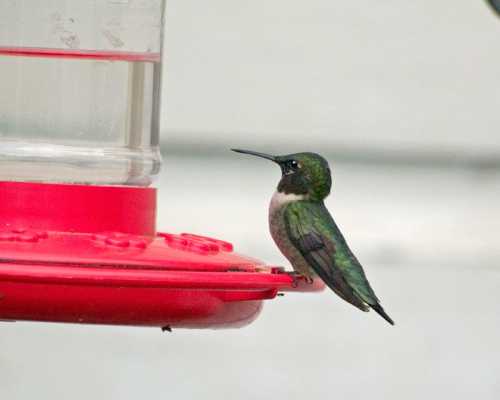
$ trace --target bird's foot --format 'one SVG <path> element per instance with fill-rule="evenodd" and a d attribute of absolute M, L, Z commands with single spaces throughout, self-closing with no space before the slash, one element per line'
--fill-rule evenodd
<path fill-rule="evenodd" d="M 172 329 L 170 325 L 165 325 L 167 326 L 164 326 L 161 328 L 162 332 L 172 332 Z"/>
<path fill-rule="evenodd" d="M 304 280 L 306 283 L 311 284 L 315 281 L 314 280 L 312 277 L 293 271 L 288 273 L 289 275 L 292 279 L 292 286 L 293 288 L 297 288 L 299 283 L 299 280 Z"/>
<path fill-rule="evenodd" d="M 301 277 L 301 275 L 296 272 L 289 272 L 288 274 L 292 279 L 292 286 L 293 288 L 297 288 L 299 283 L 299 277 Z"/>

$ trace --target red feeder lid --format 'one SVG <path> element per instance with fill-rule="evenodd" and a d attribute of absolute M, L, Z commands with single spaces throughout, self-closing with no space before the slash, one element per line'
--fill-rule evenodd
<path fill-rule="evenodd" d="M 324 287 L 319 281 L 311 285 L 299 281 L 295 288 L 293 279 L 280 268 L 266 266 L 258 260 L 235 254 L 231 243 L 198 235 L 154 233 L 155 189 L 145 188 L 0 182 L 0 319 L 109 324 L 203 328 L 236 327 L 249 323 L 257 316 L 262 306 L 262 300 L 273 299 L 280 290 L 317 291 Z M 110 230 L 111 225 L 119 228 Z"/>

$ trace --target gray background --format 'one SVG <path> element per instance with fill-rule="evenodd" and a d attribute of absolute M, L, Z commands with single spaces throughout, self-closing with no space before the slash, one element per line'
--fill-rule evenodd
<path fill-rule="evenodd" d="M 314 140 L 314 148 L 349 146 L 358 150 L 383 149 L 417 151 L 439 150 L 458 151 L 500 151 L 500 143 L 496 134 L 500 122 L 498 85 L 500 24 L 482 1 L 451 0 L 433 1 L 357 0 L 314 0 L 310 1 L 258 0 L 250 1 L 212 0 L 208 2 L 171 0 L 167 6 L 167 93 L 164 125 L 168 132 L 163 138 L 170 143 L 198 143 L 201 135 L 209 143 L 230 143 L 279 147 L 294 141 L 298 149 Z"/>
<path fill-rule="evenodd" d="M 319 150 L 332 161 L 335 188 L 327 203 L 397 326 L 391 327 L 373 313 L 362 314 L 329 292 L 286 296 L 267 303 L 260 318 L 252 326 L 236 331 L 176 331 L 168 336 L 155 329 L 77 326 L 24 323 L 0 325 L 0 399 L 176 398 L 377 399 L 456 398 L 497 399 L 500 394 L 500 318 L 497 305 L 500 286 L 500 171 L 498 167 L 500 112 L 499 52 L 500 24 L 481 1 L 338 1 L 314 0 L 304 2 L 279 0 L 243 2 L 216 0 L 204 2 L 170 0 L 167 9 L 167 64 L 165 80 L 163 134 L 164 169 L 156 182 L 160 192 L 159 228 L 173 232 L 188 231 L 232 240 L 237 250 L 277 265 L 287 265 L 267 233 L 267 204 L 279 177 L 278 169 L 265 161 L 228 153 L 227 148 L 236 146 L 284 153 L 297 150 Z"/>

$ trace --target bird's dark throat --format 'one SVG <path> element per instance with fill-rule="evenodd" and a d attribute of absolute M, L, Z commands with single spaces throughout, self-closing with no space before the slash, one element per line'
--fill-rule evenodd
<path fill-rule="evenodd" d="M 306 183 L 303 179 L 299 174 L 289 174 L 287 175 L 283 175 L 278 185 L 278 191 L 282 193 L 289 194 L 304 195 L 308 193 L 308 189 Z"/>

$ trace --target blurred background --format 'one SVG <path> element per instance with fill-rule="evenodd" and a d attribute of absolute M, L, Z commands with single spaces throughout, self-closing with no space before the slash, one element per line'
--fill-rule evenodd
<path fill-rule="evenodd" d="M 268 235 L 267 206 L 280 175 L 277 167 L 265 161 L 230 153 L 227 148 L 238 147 L 273 153 L 320 151 L 331 163 L 335 186 L 327 203 L 396 326 L 392 328 L 374 313 L 363 314 L 331 294 L 291 294 L 266 303 L 260 319 L 240 331 L 200 331 L 178 330 L 166 335 L 155 329 L 17 323 L 0 326 L 0 397 L 7 399 L 49 398 L 100 399 L 173 398 L 177 399 L 254 398 L 420 399 L 424 398 L 497 399 L 500 394 L 500 317 L 497 305 L 500 288 L 500 142 L 498 132 L 500 125 L 500 22 L 482 1 L 367 1 L 329 0 L 291 1 L 168 0 L 162 132 L 163 170 L 156 183 L 159 190 L 159 228 L 167 231 L 200 233 L 232 241 L 238 251 L 274 264 L 288 266 Z"/>

